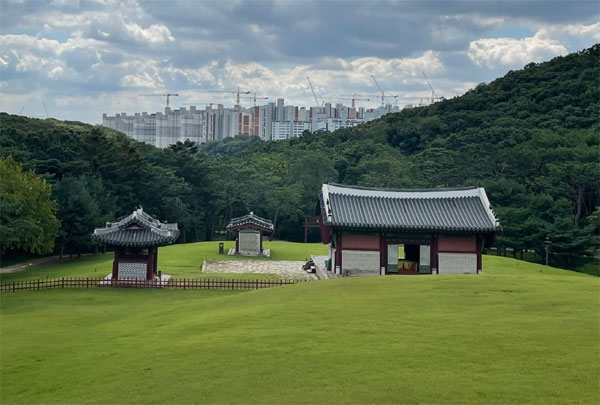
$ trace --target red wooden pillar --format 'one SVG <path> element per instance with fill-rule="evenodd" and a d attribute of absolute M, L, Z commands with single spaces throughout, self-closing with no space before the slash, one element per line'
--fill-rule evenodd
<path fill-rule="evenodd" d="M 477 259 L 477 267 L 476 272 L 478 273 L 482 272 L 482 241 L 481 237 L 477 237 L 476 241 Z"/>
<path fill-rule="evenodd" d="M 154 258 L 154 267 L 156 272 L 158 272 L 158 248 L 157 246 L 155 251 Z"/>
<path fill-rule="evenodd" d="M 238 232 L 238 237 L 236 239 L 236 244 L 235 253 L 238 254 L 239 252 L 239 230 Z"/>
<path fill-rule="evenodd" d="M 118 272 L 119 252 L 119 248 L 117 247 L 115 247 L 113 264 L 112 275 L 112 279 L 118 279 Z"/>
<path fill-rule="evenodd" d="M 430 254 L 430 265 L 431 273 L 433 274 L 435 268 L 435 274 L 439 274 L 438 255 L 438 235 L 433 235 L 431 243 Z"/>
<path fill-rule="evenodd" d="M 334 273 L 338 274 L 342 274 L 342 236 L 341 232 L 337 232 L 339 233 L 336 233 L 336 240 L 335 265 L 336 269 L 334 269 Z M 335 270 L 339 267 L 339 273 Z"/>
<path fill-rule="evenodd" d="M 304 243 L 307 243 L 307 228 L 308 230 L 307 224 L 308 226 L 307 222 L 307 218 L 305 216 L 304 221 Z"/>
<path fill-rule="evenodd" d="M 379 234 L 380 240 L 380 269 L 383 268 L 385 269 L 383 275 L 387 270 L 387 245 L 385 239 L 385 237 L 383 233 Z"/>
<path fill-rule="evenodd" d="M 155 259 L 157 248 L 155 247 L 150 247 L 149 249 L 148 247 L 147 265 L 147 269 L 146 280 L 152 280 L 156 271 L 156 263 Z"/>
<path fill-rule="evenodd" d="M 263 251 L 263 240 L 262 235 L 263 237 L 262 231 L 259 231 L 260 239 L 260 252 L 262 255 Z"/>

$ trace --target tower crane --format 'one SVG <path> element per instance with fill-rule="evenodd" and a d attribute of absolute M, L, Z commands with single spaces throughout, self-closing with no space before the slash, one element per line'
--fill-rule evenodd
<path fill-rule="evenodd" d="M 435 97 L 435 92 L 428 79 L 428 78 L 424 72 L 422 72 L 423 75 L 428 85 L 431 90 L 431 103 L 432 105 L 435 101 L 436 100 L 445 100 L 445 97 L 441 96 L 442 97 Z"/>
<path fill-rule="evenodd" d="M 382 98 L 383 97 L 379 94 L 354 94 L 352 95 L 341 95 L 344 97 L 365 97 L 369 98 L 374 97 Z M 383 99 L 388 98 L 393 98 L 396 100 L 397 100 L 399 96 L 397 95 L 385 95 L 384 94 Z M 359 99 L 357 98 L 356 98 L 357 100 Z"/>
<path fill-rule="evenodd" d="M 155 93 L 157 94 L 143 94 L 139 96 L 155 96 L 166 97 L 166 106 L 169 107 L 169 101 L 171 96 L 179 96 L 179 94 L 175 93 L 169 93 L 161 94 Z"/>
<path fill-rule="evenodd" d="M 431 104 L 433 104 L 435 99 L 435 92 L 428 79 L 425 73 L 423 71 L 422 74 L 424 77 L 427 83 L 427 84 L 431 90 Z"/>
<path fill-rule="evenodd" d="M 49 118 L 47 109 L 44 101 L 42 101 L 42 104 L 44 108 L 46 114 L 46 118 Z"/>
<path fill-rule="evenodd" d="M 370 75 L 377 88 L 378 88 L 381 93 L 381 106 L 384 106 L 385 104 L 385 98 L 386 98 L 385 94 L 383 90 L 379 85 L 374 75 Z"/>
<path fill-rule="evenodd" d="M 323 103 L 319 103 L 318 99 L 314 90 L 313 86 L 309 77 L 307 77 L 307 80 L 312 93 L 315 100 L 317 106 L 319 106 Z"/>
<path fill-rule="evenodd" d="M 212 108 L 212 105 L 215 103 L 198 102 L 194 103 L 194 102 L 190 103 L 184 103 L 181 105 L 188 105 L 192 106 L 199 105 L 207 105 Z"/>
<path fill-rule="evenodd" d="M 236 103 L 235 107 L 238 108 L 240 107 L 240 94 L 250 94 L 250 91 L 240 91 L 240 87 L 238 85 L 237 90 L 231 91 L 233 90 L 207 90 L 207 92 L 214 93 L 228 93 L 236 95 Z"/>
<path fill-rule="evenodd" d="M 341 95 L 343 96 L 336 98 L 338 99 L 351 100 L 352 102 L 352 108 L 355 108 L 355 101 L 370 101 L 370 99 L 368 98 L 359 98 L 359 95 L 355 94 L 353 95 Z"/>
<path fill-rule="evenodd" d="M 270 98 L 267 96 L 261 97 L 257 97 L 255 92 L 253 97 L 240 97 L 240 98 L 253 100 L 254 104 L 255 107 L 256 105 L 256 101 L 259 100 L 266 100 Z"/>

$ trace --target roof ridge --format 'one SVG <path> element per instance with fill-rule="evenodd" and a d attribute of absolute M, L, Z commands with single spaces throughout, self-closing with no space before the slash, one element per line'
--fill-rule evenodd
<path fill-rule="evenodd" d="M 385 196 L 376 196 L 353 194 L 342 194 L 345 196 L 363 198 L 387 199 L 393 199 L 412 200 L 435 199 L 464 199 L 471 198 L 480 199 L 480 196 L 470 195 L 446 196 L 424 197 L 413 197 Z"/>
<path fill-rule="evenodd" d="M 374 187 L 354 185 L 341 184 L 337 183 L 325 183 L 326 185 L 350 189 L 356 189 L 365 190 L 380 191 L 403 192 L 420 192 L 453 191 L 476 190 L 482 187 L 476 186 L 450 187 L 426 188 L 410 189 L 392 188 L 378 187 Z"/>

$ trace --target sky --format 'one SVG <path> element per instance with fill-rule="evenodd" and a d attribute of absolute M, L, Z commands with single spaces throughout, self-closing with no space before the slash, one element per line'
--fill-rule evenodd
<path fill-rule="evenodd" d="M 270 0 L 248 1 L 36 0 L 32 1 L 0 0 L 0 111 L 40 118 L 47 116 L 96 124 L 102 122 L 102 114 L 163 111 L 165 103 L 164 97 L 147 97 L 142 94 L 178 93 L 171 100 L 171 107 L 176 108 L 191 103 L 220 103 L 232 107 L 236 87 L 269 100 L 257 100 L 258 105 L 284 97 L 286 103 L 308 107 L 316 104 L 306 79 L 310 77 L 319 101 L 349 104 L 353 94 L 367 95 L 356 106 L 375 107 L 380 104 L 379 91 L 371 75 L 388 96 L 389 103 L 419 103 L 422 98 L 432 96 L 424 75 L 428 77 L 436 96 L 450 98 L 462 94 L 480 83 L 489 82 L 531 62 L 539 62 L 587 48 L 600 41 L 600 1 L 474 1 L 338 1 Z M 251 107 L 255 100 L 243 98 L 242 105 Z"/>

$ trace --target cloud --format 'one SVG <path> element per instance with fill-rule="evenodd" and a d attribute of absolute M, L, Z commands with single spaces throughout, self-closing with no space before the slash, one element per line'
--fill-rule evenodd
<path fill-rule="evenodd" d="M 138 97 L 141 93 L 176 92 L 181 96 L 170 100 L 175 104 L 196 101 L 213 102 L 220 93 L 205 93 L 207 89 L 234 89 L 239 86 L 260 96 L 284 97 L 287 103 L 312 105 L 314 101 L 306 79 L 310 77 L 320 98 L 336 103 L 340 94 L 375 94 L 380 93 L 369 75 L 374 75 L 387 94 L 418 98 L 431 94 L 421 72 L 428 75 L 437 95 L 449 97 L 462 93 L 478 83 L 488 81 L 502 75 L 509 69 L 587 47 L 600 40 L 600 25 L 595 2 L 556 3 L 504 1 L 500 2 L 414 2 L 390 0 L 351 3 L 277 0 L 206 2 L 146 0 L 46 0 L 24 1 L 1 0 L 0 20 L 0 109 L 16 112 L 27 103 L 26 113 L 35 115 L 43 97 L 51 113 L 60 118 L 99 122 L 102 113 L 162 110 L 163 102 L 160 97 Z M 380 100 L 375 96 L 360 105 L 377 106 Z M 231 106 L 231 95 L 219 99 Z"/>
<path fill-rule="evenodd" d="M 469 46 L 468 55 L 472 61 L 481 66 L 495 67 L 500 64 L 507 66 L 522 66 L 530 62 L 540 62 L 559 55 L 563 55 L 568 52 L 565 46 L 564 46 L 557 41 L 549 38 L 544 38 L 536 34 L 534 37 L 520 39 L 506 38 L 494 38 L 482 39 L 471 42 Z"/>
<path fill-rule="evenodd" d="M 154 88 L 159 88 L 164 86 L 161 80 L 158 80 L 147 72 L 144 72 L 140 74 L 129 74 L 125 76 L 121 79 L 121 86 L 126 87 Z"/>
<path fill-rule="evenodd" d="M 528 63 L 548 60 L 556 56 L 565 55 L 571 50 L 576 50 L 590 46 L 596 41 L 600 40 L 600 21 L 589 25 L 582 24 L 546 25 L 539 29 L 533 36 L 520 39 L 510 38 L 490 38 L 480 39 L 470 42 L 468 52 L 469 58 L 478 65 L 494 68 L 500 65 L 508 67 L 521 67 Z"/>

